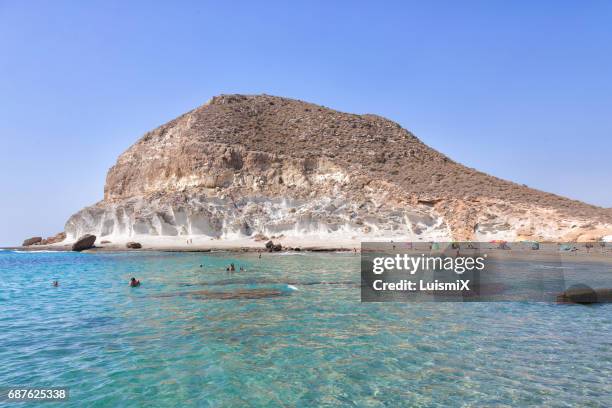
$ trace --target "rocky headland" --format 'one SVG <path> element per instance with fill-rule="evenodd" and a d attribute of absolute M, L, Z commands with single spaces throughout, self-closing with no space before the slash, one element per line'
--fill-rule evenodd
<path fill-rule="evenodd" d="M 609 240 L 612 236 L 612 211 L 496 178 L 462 165 L 422 143 L 417 137 L 396 123 L 376 115 L 345 113 L 302 101 L 264 95 L 222 95 L 213 98 L 207 103 L 147 133 L 120 156 L 107 175 L 103 200 L 74 214 L 65 224 L 66 242 L 72 242 L 87 233 L 124 246 L 128 242 L 157 243 L 168 247 L 195 244 L 243 245 L 250 244 L 260 246 L 270 238 L 280 242 L 338 245 L 385 239 L 417 241 L 486 241 L 493 240 L 582 241 Z"/>

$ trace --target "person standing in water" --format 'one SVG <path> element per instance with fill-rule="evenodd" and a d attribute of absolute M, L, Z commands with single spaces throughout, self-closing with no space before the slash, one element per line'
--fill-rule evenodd
<path fill-rule="evenodd" d="M 140 286 L 140 281 L 135 279 L 133 276 L 130 281 L 130 287 L 136 287 Z"/>

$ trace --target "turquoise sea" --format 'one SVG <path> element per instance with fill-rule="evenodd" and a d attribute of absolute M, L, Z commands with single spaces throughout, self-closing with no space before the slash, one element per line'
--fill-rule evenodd
<path fill-rule="evenodd" d="M 360 257 L 352 254 L 264 254 L 260 260 L 256 254 L 131 252 L 127 253 L 23 253 L 0 250 L 0 386 L 49 386 L 70 388 L 70 401 L 48 406 L 101 407 L 242 407 L 306 407 L 329 406 L 389 407 L 415 406 L 432 407 L 612 406 L 612 305 L 574 306 L 531 302 L 473 303 L 360 303 Z M 224 269 L 231 261 L 247 270 L 230 274 Z M 141 287 L 130 288 L 127 281 L 133 276 L 143 281 Z M 598 264 L 575 265 L 599 274 Z M 58 278 L 59 288 L 51 285 Z"/>

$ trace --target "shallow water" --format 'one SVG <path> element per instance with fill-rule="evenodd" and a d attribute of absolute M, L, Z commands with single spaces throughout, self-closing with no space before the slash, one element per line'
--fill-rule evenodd
<path fill-rule="evenodd" d="M 70 400 L 61 406 L 115 407 L 142 406 L 462 406 L 612 406 L 612 305 L 572 306 L 543 303 L 360 303 L 359 257 L 352 254 L 264 254 L 261 260 L 254 254 L 203 253 L 18 253 L 0 251 L 0 385 L 70 387 Z M 224 269 L 230 262 L 247 267 L 247 272 L 226 273 Z M 131 288 L 126 284 L 132 275 L 142 280 L 142 287 Z M 59 279 L 60 287 L 51 287 L 52 280 Z M 596 270 L 599 265 L 577 265 Z"/>

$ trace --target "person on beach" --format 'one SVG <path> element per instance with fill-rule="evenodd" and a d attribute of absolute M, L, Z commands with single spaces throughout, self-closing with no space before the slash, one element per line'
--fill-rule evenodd
<path fill-rule="evenodd" d="M 136 287 L 140 286 L 140 281 L 135 279 L 133 276 L 130 281 L 130 287 Z"/>

